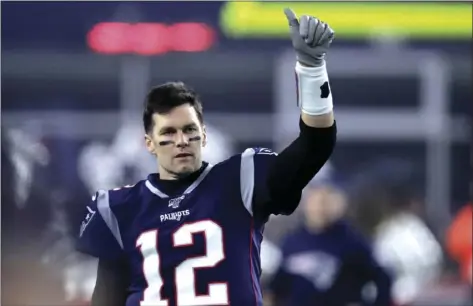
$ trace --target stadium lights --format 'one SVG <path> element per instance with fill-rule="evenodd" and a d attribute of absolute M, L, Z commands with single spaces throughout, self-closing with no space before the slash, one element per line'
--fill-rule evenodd
<path fill-rule="evenodd" d="M 101 22 L 92 27 L 87 36 L 87 44 L 92 51 L 103 54 L 134 54 L 146 56 L 155 55 L 160 55 L 172 52 L 200 52 L 205 51 L 211 48 L 215 41 L 216 37 L 214 30 L 206 24 L 188 22 L 169 25 L 161 23 L 135 23 L 113 22 Z"/>

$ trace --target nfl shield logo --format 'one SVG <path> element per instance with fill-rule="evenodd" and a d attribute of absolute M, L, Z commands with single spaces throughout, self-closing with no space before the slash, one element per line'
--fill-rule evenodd
<path fill-rule="evenodd" d="M 185 196 L 183 195 L 177 198 L 174 198 L 170 200 L 169 201 L 168 207 L 170 207 L 174 209 L 178 208 L 180 203 L 184 198 Z"/>

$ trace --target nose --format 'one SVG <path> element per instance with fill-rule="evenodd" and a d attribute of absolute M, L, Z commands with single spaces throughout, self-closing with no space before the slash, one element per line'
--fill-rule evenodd
<path fill-rule="evenodd" d="M 187 135 L 181 131 L 179 131 L 176 135 L 177 138 L 176 143 L 178 147 L 185 147 L 189 145 L 189 139 Z"/>

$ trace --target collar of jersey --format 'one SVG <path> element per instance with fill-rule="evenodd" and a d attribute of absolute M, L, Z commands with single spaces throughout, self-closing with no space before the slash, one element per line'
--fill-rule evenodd
<path fill-rule="evenodd" d="M 212 168 L 213 166 L 212 164 L 208 164 L 202 172 L 193 183 L 189 185 L 189 187 L 181 194 L 188 194 L 192 192 L 204 179 L 208 174 Z M 162 198 L 168 198 L 171 197 L 159 189 L 157 185 L 154 183 L 153 185 L 153 180 L 150 180 L 150 178 L 148 178 L 145 183 L 146 187 L 154 194 Z"/>

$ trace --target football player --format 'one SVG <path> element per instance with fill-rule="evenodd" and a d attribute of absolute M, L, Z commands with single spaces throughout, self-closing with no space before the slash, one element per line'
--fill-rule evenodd
<path fill-rule="evenodd" d="M 263 305 L 259 277 L 261 273 L 259 255 L 264 225 L 271 214 L 291 214 L 299 203 L 302 190 L 330 157 L 336 141 L 336 133 L 331 92 L 324 57 L 334 37 L 334 31 L 325 23 L 311 16 L 296 17 L 293 11 L 286 9 L 285 14 L 289 23 L 292 42 L 297 58 L 295 69 L 298 81 L 297 96 L 301 110 L 300 135 L 278 155 L 269 149 L 250 148 L 214 166 L 202 160 L 201 152 L 207 141 L 201 102 L 195 93 L 181 82 L 169 83 L 153 88 L 147 96 L 143 117 L 147 150 L 158 159 L 158 172 L 133 185 L 113 190 L 99 190 L 88 205 L 77 243 L 78 250 L 99 258 L 98 274 L 92 301 L 93 306 L 132 306 Z"/>
<path fill-rule="evenodd" d="M 387 306 L 392 305 L 391 294 L 391 278 L 375 259 L 368 241 L 345 219 L 346 201 L 344 193 L 335 185 L 324 183 L 318 183 L 307 190 L 307 196 L 302 205 L 303 213 L 303 222 L 301 226 L 286 236 L 281 246 L 282 254 L 278 269 L 270 282 L 271 291 L 275 301 L 275 305 L 296 306 L 322 305 L 327 306 L 352 305 L 366 305 Z M 374 285 L 377 293 L 370 296 L 369 291 L 370 285 Z"/>

